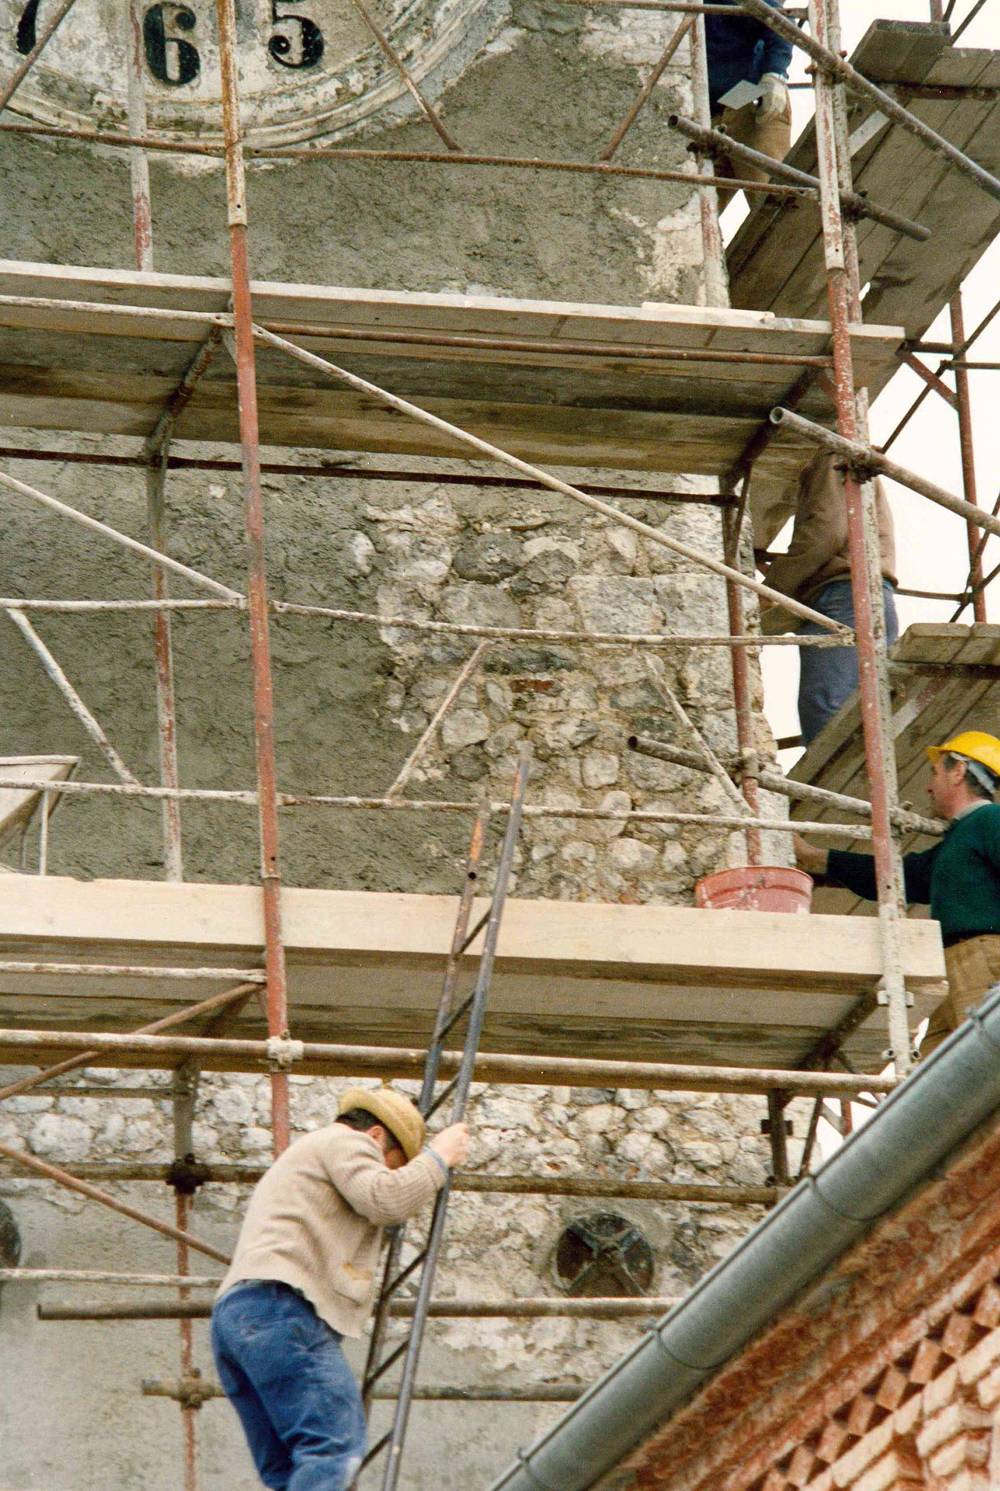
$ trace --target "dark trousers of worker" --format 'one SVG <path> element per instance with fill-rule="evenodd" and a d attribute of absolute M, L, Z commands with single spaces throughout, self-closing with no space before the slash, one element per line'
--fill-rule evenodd
<path fill-rule="evenodd" d="M 859 673 L 856 648 L 820 648 L 808 646 L 799 649 L 800 675 L 798 703 L 802 743 L 808 745 L 843 704 L 857 690 Z M 855 623 L 853 599 L 850 579 L 831 580 L 818 594 L 808 596 L 806 603 L 813 609 L 830 618 L 853 628 Z M 891 645 L 899 636 L 893 586 L 885 580 L 883 588 L 887 643 Z M 805 622 L 798 629 L 798 635 L 830 635 L 819 623 Z"/>
<path fill-rule="evenodd" d="M 365 1450 L 366 1426 L 359 1389 L 341 1348 L 341 1336 L 318 1317 L 312 1306 L 297 1290 L 277 1281 L 256 1281 L 236 1284 L 215 1303 L 210 1339 L 221 1384 L 239 1417 L 260 1479 L 272 1491 L 346 1491 L 355 1478 Z"/>
<path fill-rule="evenodd" d="M 968 938 L 945 949 L 945 960 L 949 991 L 947 997 L 932 1013 L 926 1033 L 920 1047 L 920 1056 L 927 1056 L 960 1025 L 994 985 L 1000 983 L 1000 935 L 985 934 L 980 936 Z"/>

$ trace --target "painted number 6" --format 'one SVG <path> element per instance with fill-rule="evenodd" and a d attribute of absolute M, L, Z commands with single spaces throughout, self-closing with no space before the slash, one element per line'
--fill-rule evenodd
<path fill-rule="evenodd" d="M 200 71 L 200 56 L 196 47 L 189 41 L 172 33 L 176 31 L 187 32 L 193 31 L 197 19 L 193 10 L 183 4 L 164 1 L 148 8 L 143 19 L 143 35 L 146 60 L 152 74 L 159 81 L 170 86 L 181 86 L 195 81 Z"/>

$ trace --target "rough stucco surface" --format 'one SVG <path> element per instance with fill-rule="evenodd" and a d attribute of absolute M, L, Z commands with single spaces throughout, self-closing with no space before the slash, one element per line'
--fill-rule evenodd
<path fill-rule="evenodd" d="M 265 278 L 634 303 L 651 297 L 695 303 L 701 294 L 696 204 L 682 186 L 569 177 L 332 163 L 251 171 L 252 271 Z M 547 493 L 266 477 L 271 588 L 280 598 L 447 619 L 561 628 L 722 631 L 725 601 L 718 581 Z M 636 657 L 550 645 L 491 650 L 410 789 L 432 797 L 506 793 L 518 741 L 535 746 L 534 798 L 559 806 L 719 808 L 719 792 L 708 779 L 627 753 L 625 738 L 636 729 L 680 739 Z M 35 1289 L 8 1285 L 0 1295 L 0 1480 L 55 1491 L 174 1491 L 180 1474 L 178 1414 L 172 1403 L 139 1399 L 139 1379 L 176 1373 L 176 1331 L 168 1324 L 43 1325 L 34 1320 Z M 388 786 L 471 647 L 465 642 L 291 618 L 274 627 L 279 781 L 287 790 L 376 793 Z M 482 1169 L 759 1183 L 766 1173 L 760 1102 L 584 1090 L 485 1089 L 476 1096 L 476 1165 Z M 468 149 L 593 158 L 623 114 L 668 35 L 662 18 L 643 15 L 634 26 L 527 3 L 443 101 L 449 126 Z M 530 825 L 517 860 L 515 894 L 689 903 L 693 880 L 737 854 L 731 835 L 578 823 L 566 817 Z M 81 148 L 0 141 L 1 188 L 20 209 L 5 222 L 0 248 L 6 257 L 112 265 L 131 263 L 127 177 L 120 163 Z M 460 822 L 416 815 L 284 814 L 283 857 L 289 883 L 452 892 L 460 883 L 466 829 Z M 235 616 L 187 616 L 174 620 L 182 781 L 192 787 L 253 785 L 247 628 Z M 431 1328 L 423 1376 L 436 1383 L 589 1381 L 634 1338 L 636 1324 L 443 1322 Z M 552 1292 L 552 1250 L 564 1222 L 607 1203 L 467 1196 L 456 1198 L 440 1292 L 501 1297 Z M 149 621 L 43 616 L 38 628 L 134 772 L 152 781 L 157 767 Z M 0 506 L 2 594 L 68 596 L 144 595 L 142 564 L 12 497 Z M 166 1104 L 30 1095 L 3 1107 L 0 1134 L 54 1160 L 170 1157 Z M 22 1233 L 25 1264 L 172 1271 L 172 1247 L 31 1181 L 0 1180 Z M 485 1481 L 556 1407 L 417 1405 L 406 1485 L 457 1491 Z M 71 802 L 54 821 L 49 865 L 63 875 L 162 875 L 157 807 Z M 78 752 L 83 779 L 107 779 L 107 768 L 8 622 L 0 633 L 0 752 Z M 226 272 L 222 179 L 202 170 L 182 172 L 152 159 L 156 268 L 170 272 Z M 169 552 L 237 586 L 244 560 L 239 477 L 176 472 L 167 485 Z M 679 1293 L 733 1245 L 753 1212 L 621 1202 L 656 1250 L 655 1293 Z M 204 1082 L 194 1133 L 199 1158 L 267 1158 L 265 1085 L 241 1078 Z M 246 808 L 197 806 L 184 811 L 185 874 L 191 879 L 253 879 L 257 865 L 256 824 Z M 23 462 L 12 471 L 132 534 L 144 532 L 142 473 Z M 725 652 L 677 650 L 664 655 L 669 680 L 718 749 L 734 744 Z M 688 87 L 680 71 L 667 73 L 621 155 L 628 163 L 677 165 L 684 156 L 663 122 Z M 200 1414 L 205 1491 L 250 1484 L 233 1416 L 212 1402 Z M 722 547 L 716 510 L 644 501 L 629 510 L 706 550 Z M 241 1193 L 212 1185 L 195 1200 L 193 1229 L 224 1246 L 236 1236 Z M 294 1081 L 296 1126 L 313 1128 L 331 1117 L 337 1084 Z M 411 122 L 358 143 L 428 148 L 428 129 Z M 44 445 L 94 451 L 128 449 L 94 437 L 47 436 Z M 118 1188 L 167 1217 L 172 1198 L 149 1185 Z M 210 1372 L 205 1332 L 197 1327 L 196 1360 Z"/>

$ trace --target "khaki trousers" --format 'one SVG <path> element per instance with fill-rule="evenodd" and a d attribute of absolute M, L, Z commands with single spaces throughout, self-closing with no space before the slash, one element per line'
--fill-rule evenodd
<path fill-rule="evenodd" d="M 970 1011 L 975 1008 L 991 987 L 1000 981 L 1000 935 L 982 935 L 961 942 L 944 950 L 949 988 L 948 996 L 933 1012 L 920 1051 L 922 1057 L 927 1055 L 964 1021 Z"/>
<path fill-rule="evenodd" d="M 757 105 L 752 103 L 735 110 L 726 108 L 712 123 L 722 126 L 733 140 L 780 161 L 788 154 L 791 138 L 791 116 L 790 105 L 779 117 L 760 123 Z M 715 164 L 715 173 L 720 176 L 762 182 L 770 179 L 765 170 L 736 160 L 721 158 Z M 719 188 L 719 206 L 720 212 L 736 193 Z M 752 194 L 755 201 L 758 194 Z"/>

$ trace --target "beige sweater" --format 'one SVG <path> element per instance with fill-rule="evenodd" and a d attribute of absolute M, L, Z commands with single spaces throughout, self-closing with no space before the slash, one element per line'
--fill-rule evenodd
<path fill-rule="evenodd" d="M 344 1336 L 360 1336 L 374 1300 L 378 1259 L 383 1227 L 404 1221 L 431 1201 L 444 1180 L 444 1171 L 432 1156 L 424 1152 L 399 1170 L 389 1171 L 373 1138 L 335 1122 L 295 1141 L 266 1172 L 252 1194 L 231 1265 L 218 1293 L 243 1280 L 276 1280 L 300 1290 L 323 1320 Z"/>
<path fill-rule="evenodd" d="M 765 573 L 765 582 L 773 589 L 806 603 L 831 580 L 850 578 L 846 503 L 843 478 L 834 455 L 821 450 L 810 462 L 799 479 L 793 533 L 787 553 L 776 558 Z M 894 534 L 891 514 L 881 481 L 876 481 L 876 504 L 882 575 L 896 584 Z M 767 634 L 797 629 L 801 622 L 777 604 L 762 611 L 762 630 Z"/>

